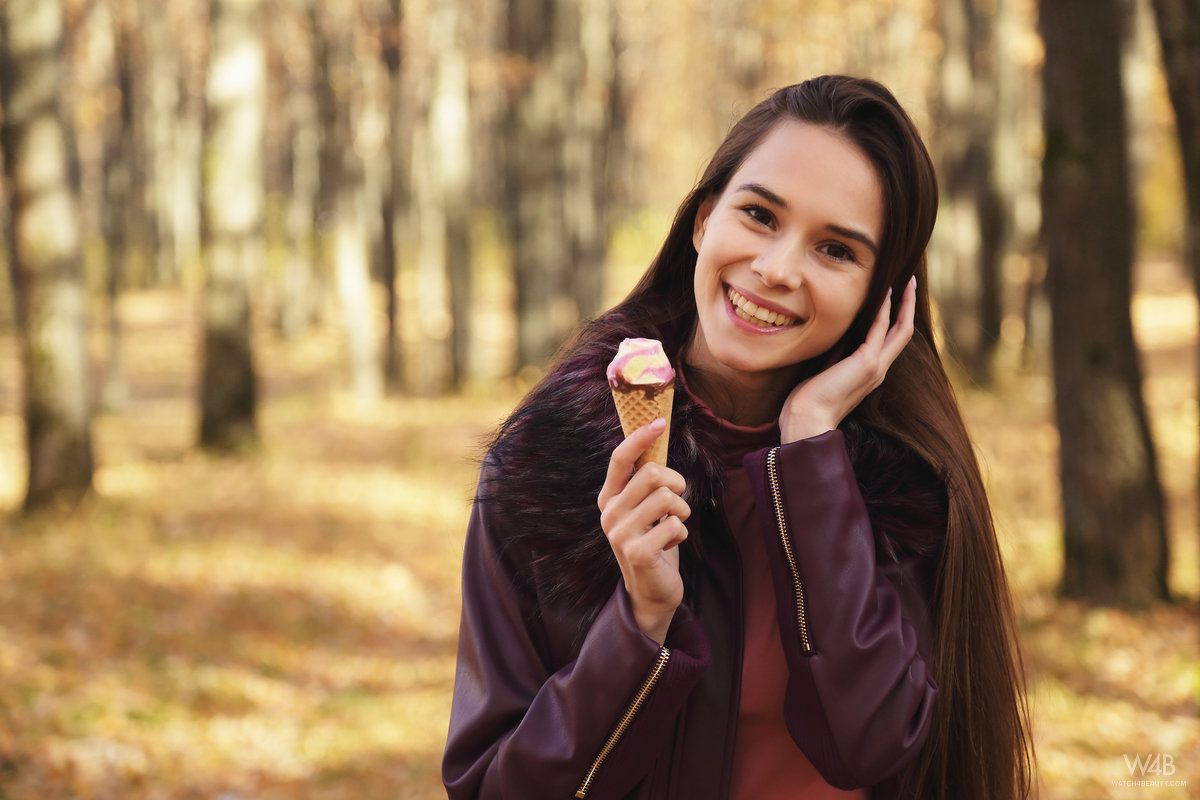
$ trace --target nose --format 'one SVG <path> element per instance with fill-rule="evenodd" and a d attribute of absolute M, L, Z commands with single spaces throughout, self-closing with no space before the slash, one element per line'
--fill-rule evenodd
<path fill-rule="evenodd" d="M 782 285 L 793 290 L 797 289 L 803 282 L 802 258 L 793 257 L 794 245 L 780 242 L 777 246 L 765 248 L 752 262 L 751 269 L 766 286 Z"/>

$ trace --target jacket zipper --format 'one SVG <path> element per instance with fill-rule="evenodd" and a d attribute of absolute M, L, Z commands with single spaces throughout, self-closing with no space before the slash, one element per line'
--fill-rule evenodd
<path fill-rule="evenodd" d="M 767 453 L 767 471 L 780 539 L 785 552 L 794 587 L 794 595 L 796 618 L 802 651 L 807 653 L 812 651 L 807 622 L 804 590 L 800 577 L 795 555 L 788 535 L 779 482 L 777 460 L 777 452 L 779 448 L 775 447 Z"/>
<path fill-rule="evenodd" d="M 592 764 L 579 788 L 575 792 L 574 797 L 578 800 L 585 798 L 601 765 L 616 745 L 665 669 L 670 655 L 669 648 L 662 646 L 656 662 L 650 673 L 628 707 L 610 736 Z"/>

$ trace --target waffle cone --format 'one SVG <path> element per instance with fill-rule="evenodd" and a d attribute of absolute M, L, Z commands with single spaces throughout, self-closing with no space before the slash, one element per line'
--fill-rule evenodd
<path fill-rule="evenodd" d="M 648 450 L 639 457 L 635 463 L 635 468 L 639 468 L 649 460 L 667 466 L 667 455 L 674 390 L 673 382 L 649 400 L 641 388 L 630 391 L 624 391 L 610 387 L 624 433 L 626 437 L 642 426 L 662 416 L 668 424 Z"/>

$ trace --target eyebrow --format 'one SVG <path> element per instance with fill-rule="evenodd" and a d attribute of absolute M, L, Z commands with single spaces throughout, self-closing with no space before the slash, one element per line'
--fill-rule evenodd
<path fill-rule="evenodd" d="M 833 224 L 826 224 L 826 229 L 837 234 L 859 242 L 866 246 L 877 258 L 878 254 L 877 247 L 870 237 L 860 231 Z M 761 184 L 755 183 L 747 183 L 737 187 L 736 191 L 750 191 L 759 195 L 768 201 L 783 209 L 788 209 L 787 203 L 780 196 Z"/>

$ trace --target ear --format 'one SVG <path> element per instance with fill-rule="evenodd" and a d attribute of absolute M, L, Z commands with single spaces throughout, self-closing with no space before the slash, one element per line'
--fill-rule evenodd
<path fill-rule="evenodd" d="M 698 252 L 700 248 L 707 222 L 716 201 L 716 197 L 711 194 L 703 200 L 698 208 L 695 220 L 693 235 L 693 243 L 694 249 Z"/>

